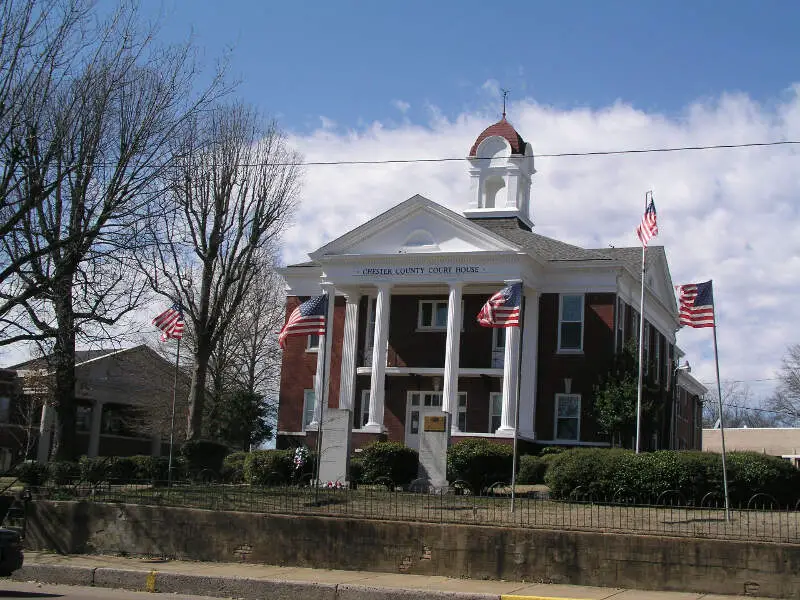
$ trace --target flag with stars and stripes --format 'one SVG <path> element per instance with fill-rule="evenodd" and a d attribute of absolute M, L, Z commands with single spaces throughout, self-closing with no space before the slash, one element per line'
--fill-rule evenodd
<path fill-rule="evenodd" d="M 715 322 L 712 281 L 707 282 L 677 286 L 680 304 L 679 311 L 679 318 L 680 324 L 695 328 L 713 327 Z"/>
<path fill-rule="evenodd" d="M 325 335 L 326 317 L 328 298 L 324 293 L 323 295 L 313 297 L 300 304 L 291 314 L 279 334 L 279 343 L 281 348 L 285 349 L 286 338 L 292 336 L 304 336 L 312 334 Z"/>
<path fill-rule="evenodd" d="M 644 248 L 646 248 L 650 240 L 658 234 L 657 217 L 654 201 L 651 196 L 650 201 L 645 210 L 641 223 L 637 228 L 636 233 Z"/>
<path fill-rule="evenodd" d="M 481 326 L 497 328 L 516 327 L 520 327 L 520 313 L 522 294 L 522 283 L 515 283 L 505 287 L 493 295 L 484 305 L 477 316 L 477 321 Z"/>
<path fill-rule="evenodd" d="M 154 318 L 152 324 L 162 331 L 160 338 L 162 342 L 172 339 L 176 339 L 180 340 L 182 338 L 185 325 L 183 311 L 179 304 L 175 303 L 168 309 Z"/>

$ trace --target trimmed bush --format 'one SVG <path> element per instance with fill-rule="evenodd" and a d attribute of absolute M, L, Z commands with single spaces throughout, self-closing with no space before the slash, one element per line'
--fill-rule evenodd
<path fill-rule="evenodd" d="M 639 503 L 674 502 L 678 499 L 698 506 L 708 494 L 714 496 L 716 502 L 721 502 L 723 497 L 722 465 L 720 454 L 692 451 L 664 451 L 636 454 L 630 450 L 612 449 L 573 449 L 554 457 L 545 478 L 553 498 L 566 499 L 573 495 L 577 497 L 590 497 L 599 501 L 609 501 L 633 498 Z M 783 506 L 793 506 L 800 495 L 800 472 L 780 458 L 747 452 L 733 452 L 728 454 L 728 487 L 732 505 L 745 507 L 755 493 L 766 493 Z"/>
<path fill-rule="evenodd" d="M 206 440 L 187 440 L 181 448 L 180 454 L 186 461 L 188 469 L 188 475 L 191 477 L 199 477 L 203 471 L 209 471 L 216 476 L 220 475 L 224 458 L 228 453 L 228 448 L 223 444 L 214 441 Z"/>
<path fill-rule="evenodd" d="M 107 471 L 107 476 L 110 481 L 121 483 L 125 483 L 145 478 L 139 476 L 139 470 L 137 462 L 133 457 L 114 457 L 109 461 Z"/>
<path fill-rule="evenodd" d="M 28 485 L 36 487 L 43 485 L 48 480 L 49 472 L 47 465 L 32 461 L 26 461 L 17 465 L 14 472 L 20 481 Z"/>
<path fill-rule="evenodd" d="M 417 451 L 398 442 L 374 442 L 362 450 L 359 460 L 363 466 L 363 482 L 376 482 L 384 478 L 388 478 L 396 485 L 406 485 L 417 477 L 418 469 L 418 455 Z"/>
<path fill-rule="evenodd" d="M 107 480 L 109 467 L 110 459 L 106 457 L 101 457 L 89 458 L 83 455 L 79 460 L 80 472 L 82 480 L 93 485 Z"/>
<path fill-rule="evenodd" d="M 448 477 L 452 483 L 459 480 L 466 482 L 473 494 L 478 494 L 485 488 L 497 482 L 510 482 L 512 471 L 512 464 L 513 450 L 511 446 L 495 443 L 486 439 L 477 438 L 462 441 L 452 445 L 448 450 L 447 459 Z"/>
<path fill-rule="evenodd" d="M 49 480 L 57 485 L 67 485 L 81 478 L 81 472 L 80 467 L 77 463 L 68 461 L 56 461 L 48 464 Z"/>
<path fill-rule="evenodd" d="M 251 485 L 263 485 L 286 484 L 291 480 L 294 470 L 292 459 L 295 453 L 291 450 L 258 450 L 247 453 L 244 461 L 243 468 L 244 481 Z"/>
<path fill-rule="evenodd" d="M 363 461 L 358 457 L 352 457 L 350 460 L 350 467 L 349 476 L 351 487 L 355 488 L 357 484 L 363 482 L 364 470 Z"/>
<path fill-rule="evenodd" d="M 249 452 L 238 451 L 227 455 L 223 461 L 221 473 L 223 481 L 236 484 L 244 482 L 244 464 Z"/>
<path fill-rule="evenodd" d="M 519 459 L 517 478 L 517 482 L 521 484 L 540 484 L 544 483 L 544 477 L 551 461 L 547 459 L 553 455 L 538 456 L 532 455 L 522 455 Z"/>

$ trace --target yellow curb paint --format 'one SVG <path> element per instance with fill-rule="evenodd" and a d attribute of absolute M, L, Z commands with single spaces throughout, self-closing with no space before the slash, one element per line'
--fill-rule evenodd
<path fill-rule="evenodd" d="M 146 582 L 145 591 L 151 593 L 156 593 L 156 581 L 157 571 L 153 570 L 147 575 Z"/>

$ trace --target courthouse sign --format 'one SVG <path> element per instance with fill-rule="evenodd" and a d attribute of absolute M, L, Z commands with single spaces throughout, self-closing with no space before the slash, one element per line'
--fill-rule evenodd
<path fill-rule="evenodd" d="M 354 268 L 354 276 L 364 278 L 403 278 L 413 279 L 421 277 L 436 277 L 482 273 L 486 272 L 486 267 L 479 265 L 445 265 L 411 266 L 398 266 L 360 267 Z"/>

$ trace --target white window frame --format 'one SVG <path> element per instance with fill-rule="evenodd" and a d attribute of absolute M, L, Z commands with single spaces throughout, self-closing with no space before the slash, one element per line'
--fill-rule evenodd
<path fill-rule="evenodd" d="M 492 351 L 494 352 L 505 351 L 506 328 L 502 327 L 492 328 Z"/>
<path fill-rule="evenodd" d="M 371 354 L 374 344 L 374 336 L 376 317 L 377 296 L 368 296 L 366 303 L 366 321 L 364 345 L 365 353 L 365 366 L 371 366 Z"/>
<path fill-rule="evenodd" d="M 310 423 L 313 422 L 315 415 L 315 407 L 316 401 L 314 389 L 304 389 L 303 410 L 302 425 L 301 430 L 305 431 Z M 306 417 L 309 413 L 312 419 L 306 423 Z M 309 402 L 310 404 L 310 414 L 309 411 Z"/>
<path fill-rule="evenodd" d="M 585 294 L 564 293 L 559 295 L 559 310 L 558 333 L 558 353 L 583 353 L 583 347 L 585 324 Z M 580 323 L 580 343 L 578 348 L 562 348 L 562 323 Z M 580 298 L 580 311 L 581 313 L 579 321 L 564 321 L 563 316 L 564 299 L 570 297 L 575 297 Z"/>
<path fill-rule="evenodd" d="M 447 327 L 447 321 L 446 317 L 444 324 L 437 324 L 436 320 L 436 316 L 438 313 L 438 308 L 443 305 L 447 310 L 448 304 L 448 300 L 419 300 L 418 307 L 418 314 L 417 329 L 421 331 L 445 331 Z M 431 324 L 427 325 L 423 323 L 423 306 L 427 305 L 431 305 Z"/>
<path fill-rule="evenodd" d="M 555 395 L 554 412 L 554 422 L 553 439 L 557 441 L 574 442 L 580 441 L 581 427 L 582 398 L 580 394 L 574 394 L 558 393 Z M 558 438 L 558 423 L 560 419 L 567 419 L 577 419 L 577 434 L 576 438 Z M 569 398 L 577 398 L 578 402 L 578 412 L 577 417 L 559 417 L 559 404 L 562 399 L 566 399 Z"/>
<path fill-rule="evenodd" d="M 490 392 L 489 397 L 489 414 L 487 431 L 493 435 L 502 425 L 502 392 Z M 496 428 L 493 428 L 493 419 L 498 417 L 498 424 Z M 498 402 L 499 413 L 494 411 L 496 399 Z"/>
<path fill-rule="evenodd" d="M 616 347 L 616 352 L 620 352 L 624 350 L 625 342 L 625 303 L 622 298 L 617 297 L 616 327 L 616 335 L 615 339 Z"/>
<path fill-rule="evenodd" d="M 410 428 L 410 414 L 414 407 L 418 409 L 441 407 L 443 404 L 443 392 L 430 390 L 414 390 L 407 392 L 407 420 L 406 429 Z M 466 426 L 466 416 L 468 404 L 468 399 L 467 392 L 459 391 L 458 395 L 456 420 L 459 425 L 463 414 L 464 425 Z M 413 400 L 416 394 L 419 403 L 414 404 Z M 429 404 L 424 404 L 427 399 L 431 400 Z M 458 428 L 463 432 L 467 430 Z M 461 401 L 463 399 L 463 407 Z"/>
<path fill-rule="evenodd" d="M 361 401 L 359 414 L 358 412 L 356 417 L 360 417 L 359 426 L 354 428 L 360 430 L 368 423 L 369 419 L 369 409 L 371 390 L 369 389 L 365 389 L 361 391 Z"/>
<path fill-rule="evenodd" d="M 311 352 L 316 353 L 319 351 L 320 339 L 320 334 L 308 334 L 306 337 L 306 352 Z"/>

